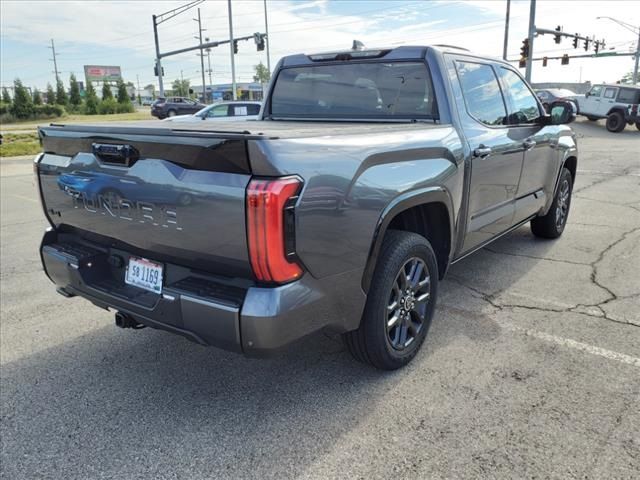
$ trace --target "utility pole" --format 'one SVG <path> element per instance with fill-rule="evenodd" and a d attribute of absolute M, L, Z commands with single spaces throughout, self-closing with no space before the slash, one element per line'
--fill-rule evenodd
<path fill-rule="evenodd" d="M 639 68 L 640 52 L 640 26 L 638 29 L 638 41 L 635 54 L 635 62 L 633 74 L 632 81 L 634 85 L 638 83 L 638 72 Z"/>
<path fill-rule="evenodd" d="M 159 96 L 164 97 L 163 72 L 161 61 L 159 45 L 158 30 L 157 31 L 158 24 L 156 15 L 152 15 L 154 35 L 156 54 L 156 69 L 158 78 L 159 88 Z"/>
<path fill-rule="evenodd" d="M 267 67 L 269 72 L 271 75 L 270 58 L 269 43 L 270 43 L 268 31 L 267 5 L 267 0 L 264 0 L 264 14 L 265 22 L 266 44 Z M 508 2 L 511 0 L 507 0 Z"/>
<path fill-rule="evenodd" d="M 52 58 L 54 65 L 54 71 L 56 80 L 56 84 L 60 81 L 59 74 L 59 72 L 57 68 L 57 61 L 55 48 L 54 41 L 55 40 L 51 39 L 51 46 L 52 52 L 53 58 Z"/>
<path fill-rule="evenodd" d="M 235 52 L 235 45 L 233 33 L 232 15 L 232 11 L 231 0 L 228 0 L 228 9 L 229 25 L 230 47 L 231 62 L 232 82 L 232 96 L 233 100 L 237 100 L 236 82 L 235 71 L 235 58 L 234 60 Z"/>
<path fill-rule="evenodd" d="M 527 56 L 526 63 L 525 78 L 529 83 L 531 82 L 532 68 L 533 49 L 535 33 L 535 20 L 536 0 L 530 0 L 529 28 L 528 33 L 529 55 Z"/>
<path fill-rule="evenodd" d="M 209 84 L 212 88 L 212 75 L 211 62 L 210 57 L 211 49 L 210 47 L 206 49 L 208 61 L 208 68 Z M 207 43 L 211 40 L 209 38 L 204 38 Z"/>
<path fill-rule="evenodd" d="M 505 23 L 504 44 L 503 47 L 503 59 L 507 61 L 508 39 L 509 32 L 510 10 L 510 6 L 511 0 L 507 0 L 506 12 Z"/>
<path fill-rule="evenodd" d="M 139 75 L 137 74 L 136 73 L 137 89 L 137 99 L 136 99 L 141 105 L 141 101 L 140 88 Z"/>
<path fill-rule="evenodd" d="M 203 42 L 202 39 L 202 33 L 203 31 L 201 21 L 201 15 L 200 8 L 198 8 L 198 17 L 197 19 L 199 32 L 200 54 L 201 66 L 202 88 L 202 99 L 203 103 L 207 104 L 206 87 L 204 66 L 204 51 L 202 47 Z"/>

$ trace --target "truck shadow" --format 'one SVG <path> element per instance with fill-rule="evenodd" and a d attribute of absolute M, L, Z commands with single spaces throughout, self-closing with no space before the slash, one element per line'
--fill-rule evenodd
<path fill-rule="evenodd" d="M 427 382 L 432 368 L 443 360 L 431 361 L 461 336 L 480 342 L 494 342 L 501 330 L 488 313 L 479 312 L 469 298 L 469 291 L 456 282 L 446 281 L 441 292 L 444 306 L 438 311 L 428 340 L 419 356 L 407 369 L 392 373 L 380 372 L 352 360 L 337 337 L 318 333 L 267 359 L 251 359 L 210 348 L 201 347 L 165 333 L 147 329 L 140 332 L 120 331 L 109 325 L 55 347 L 13 361 L 3 366 L 1 382 L 3 469 L 7 478 L 34 478 L 45 473 L 62 478 L 131 478 L 135 477 L 154 478 L 289 478 L 298 476 L 333 449 L 342 436 L 356 429 L 367 416 L 376 414 L 376 404 L 387 392 L 402 389 L 402 383 L 414 381 L 417 374 Z M 478 254 L 473 268 L 486 273 L 496 259 Z M 472 268 L 468 261 L 455 268 L 462 270 Z"/>

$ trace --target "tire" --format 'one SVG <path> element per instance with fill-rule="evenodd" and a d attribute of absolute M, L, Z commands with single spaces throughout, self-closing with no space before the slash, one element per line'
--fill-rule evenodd
<path fill-rule="evenodd" d="M 537 237 L 550 239 L 554 239 L 561 236 L 565 228 L 569 213 L 573 183 L 571 173 L 568 169 L 563 167 L 555 196 L 550 208 L 546 215 L 534 218 L 531 222 L 531 229 L 533 234 Z"/>
<path fill-rule="evenodd" d="M 416 355 L 427 335 L 433 315 L 437 298 L 438 280 L 438 270 L 436 256 L 430 244 L 424 237 L 410 232 L 390 230 L 385 236 L 368 294 L 364 312 L 359 328 L 343 335 L 347 348 L 357 360 L 383 370 L 395 370 L 409 363 Z"/>
<path fill-rule="evenodd" d="M 636 122 L 635 125 L 638 130 L 640 130 L 640 122 Z"/>
<path fill-rule="evenodd" d="M 614 133 L 618 133 L 625 129 L 626 123 L 623 115 L 619 112 L 611 112 L 607 117 L 606 126 L 607 130 Z"/>
<path fill-rule="evenodd" d="M 175 110 L 171 109 L 172 110 L 168 110 L 167 115 L 167 117 L 172 117 L 176 115 L 178 113 Z"/>
<path fill-rule="evenodd" d="M 587 116 L 587 119 L 590 121 L 594 122 L 599 120 L 599 118 L 591 116 Z"/>

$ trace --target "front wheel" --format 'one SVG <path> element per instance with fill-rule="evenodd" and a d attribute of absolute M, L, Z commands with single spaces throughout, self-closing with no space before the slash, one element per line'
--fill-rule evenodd
<path fill-rule="evenodd" d="M 558 186 L 552 205 L 546 215 L 535 218 L 531 220 L 531 229 L 533 234 L 538 237 L 550 239 L 558 238 L 563 233 L 568 217 L 571 200 L 573 182 L 571 173 L 568 169 L 563 167 Z"/>
<path fill-rule="evenodd" d="M 438 280 L 438 269 L 435 254 L 429 242 L 423 237 L 415 233 L 391 230 L 385 236 L 367 298 L 365 309 L 360 326 L 357 330 L 345 334 L 344 339 L 348 349 L 356 359 L 380 369 L 389 370 L 397 369 L 409 363 L 416 355 L 427 335 L 433 315 L 437 296 Z"/>
<path fill-rule="evenodd" d="M 621 112 L 613 112 L 607 117 L 606 126 L 607 130 L 614 133 L 618 133 L 622 131 L 625 127 L 625 122 L 624 117 Z"/>
<path fill-rule="evenodd" d="M 177 115 L 177 112 L 174 110 L 169 110 L 167 113 L 167 117 L 173 117 Z"/>

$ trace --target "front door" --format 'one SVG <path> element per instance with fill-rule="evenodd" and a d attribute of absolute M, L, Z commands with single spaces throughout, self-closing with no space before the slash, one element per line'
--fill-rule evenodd
<path fill-rule="evenodd" d="M 472 154 L 471 167 L 471 175 L 467 214 L 467 230 L 462 249 L 463 253 L 489 240 L 511 227 L 513 221 L 515 200 L 523 161 L 523 149 L 521 140 L 513 136 L 508 126 L 506 105 L 494 66 L 477 60 L 458 57 L 455 66 L 462 94 L 459 107 L 461 117 Z"/>
<path fill-rule="evenodd" d="M 592 87 L 590 91 L 586 94 L 584 99 L 579 99 L 580 113 L 589 116 L 597 116 L 599 115 L 601 100 L 602 86 L 597 85 Z"/>

